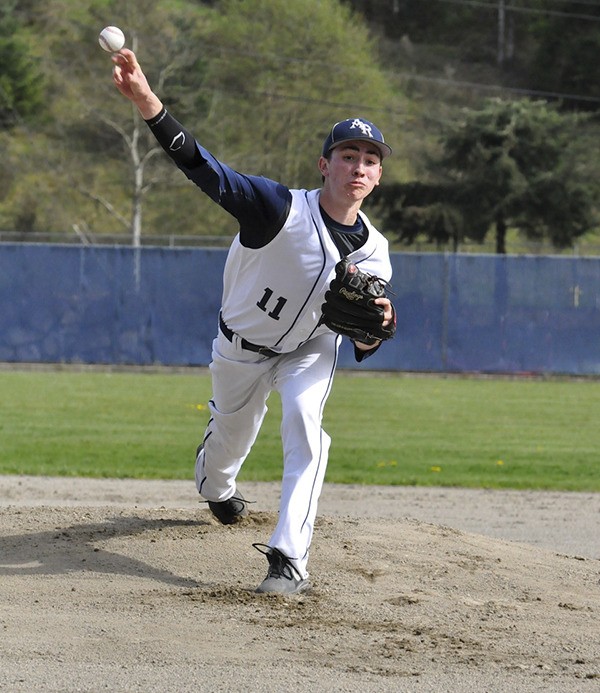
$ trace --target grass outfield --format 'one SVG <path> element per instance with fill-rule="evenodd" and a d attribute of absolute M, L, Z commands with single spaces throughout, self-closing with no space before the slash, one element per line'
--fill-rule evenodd
<path fill-rule="evenodd" d="M 600 491 L 600 381 L 435 377 L 413 377 L 393 374 L 377 375 L 339 371 L 325 414 L 324 426 L 333 439 L 327 476 L 329 482 L 395 485 L 422 485 L 587 491 Z M 163 372 L 35 371 L 0 371 L 0 474 L 18 474 L 180 479 L 193 479 L 194 449 L 204 433 L 211 382 L 205 372 Z M 280 412 L 279 397 L 275 394 L 269 399 L 269 412 L 257 442 L 243 468 L 240 480 L 279 480 L 281 475 Z"/>

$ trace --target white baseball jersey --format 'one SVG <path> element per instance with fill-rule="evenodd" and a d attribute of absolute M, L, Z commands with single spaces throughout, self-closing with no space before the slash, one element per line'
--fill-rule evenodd
<path fill-rule="evenodd" d="M 225 267 L 222 314 L 227 326 L 250 342 L 268 347 L 278 352 L 290 352 L 311 338 L 330 331 L 325 325 L 318 326 L 325 292 L 335 273 L 335 265 L 341 257 L 326 227 L 319 210 L 319 191 L 292 190 L 292 203 L 287 220 L 281 231 L 264 247 L 257 249 L 244 247 L 237 236 L 230 249 Z M 361 213 L 362 219 L 368 230 L 368 238 L 363 246 L 348 256 L 365 271 L 389 281 L 391 273 L 387 239 L 372 226 L 365 215 Z"/>

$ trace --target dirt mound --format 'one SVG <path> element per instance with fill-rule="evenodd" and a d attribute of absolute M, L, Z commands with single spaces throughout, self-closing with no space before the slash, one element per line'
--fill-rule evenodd
<path fill-rule="evenodd" d="M 12 691 L 209 691 L 242 689 L 250 691 L 508 691 L 596 691 L 600 685 L 600 649 L 597 626 L 600 615 L 600 561 L 403 517 L 320 516 L 309 564 L 314 588 L 310 594 L 292 598 L 255 594 L 254 589 L 266 573 L 266 560 L 250 545 L 269 538 L 277 513 L 258 508 L 236 527 L 220 526 L 197 500 L 189 507 L 153 507 L 112 504 L 19 504 L 13 487 L 0 508 L 0 688 Z"/>

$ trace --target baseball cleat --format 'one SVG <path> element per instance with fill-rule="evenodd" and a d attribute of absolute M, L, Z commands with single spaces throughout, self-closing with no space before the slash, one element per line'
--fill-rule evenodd
<path fill-rule="evenodd" d="M 240 492 L 236 489 L 236 493 L 230 498 L 222 502 L 208 501 L 208 506 L 213 514 L 222 524 L 227 525 L 236 523 L 248 515 L 247 502 Z"/>
<path fill-rule="evenodd" d="M 263 544 L 254 543 L 253 546 L 262 553 L 266 555 L 269 562 L 269 567 L 266 578 L 256 589 L 256 593 L 271 593 L 285 595 L 292 595 L 306 592 L 311 589 L 311 584 L 307 579 L 303 579 L 288 557 L 287 557 L 279 550 Z"/>

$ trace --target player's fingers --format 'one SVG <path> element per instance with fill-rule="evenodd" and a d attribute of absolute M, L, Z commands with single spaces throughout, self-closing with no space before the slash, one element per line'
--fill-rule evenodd
<path fill-rule="evenodd" d="M 142 72 L 141 67 L 139 63 L 135 54 L 130 49 L 123 48 L 119 53 L 123 61 L 123 65 L 133 73 L 133 72 L 137 71 Z"/>
<path fill-rule="evenodd" d="M 114 54 L 114 56 L 120 58 L 122 61 L 133 64 L 137 64 L 137 60 L 134 52 L 127 48 L 123 48 Z"/>
<path fill-rule="evenodd" d="M 112 60 L 115 65 L 120 67 L 122 71 L 133 75 L 136 70 L 142 71 L 139 65 L 134 54 L 126 49 L 122 49 L 122 50 L 112 55 Z"/>
<path fill-rule="evenodd" d="M 392 322 L 394 314 L 391 302 L 388 298 L 381 297 L 374 300 L 374 303 L 381 306 L 384 310 L 383 319 L 383 325 L 386 326 Z"/>
<path fill-rule="evenodd" d="M 123 81 L 122 71 L 119 65 L 115 65 L 113 68 L 113 81 L 118 85 L 122 85 Z"/>

